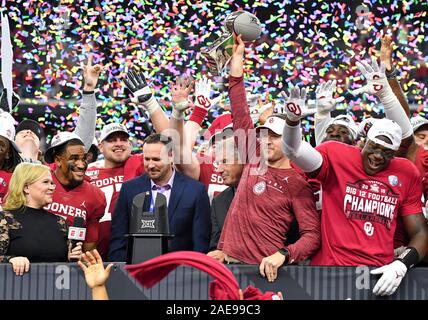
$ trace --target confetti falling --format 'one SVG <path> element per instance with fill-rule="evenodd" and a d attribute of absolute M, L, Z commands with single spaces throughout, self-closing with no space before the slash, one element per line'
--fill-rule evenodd
<path fill-rule="evenodd" d="M 76 119 L 82 81 L 81 67 L 90 52 L 94 54 L 94 63 L 112 64 L 98 82 L 99 115 L 96 129 L 112 120 L 123 123 L 140 139 L 149 127 L 145 114 L 138 112 L 134 106 L 122 104 L 128 96 L 121 82 L 129 68 L 135 67 L 144 71 L 156 96 L 167 112 L 171 112 L 168 82 L 183 74 L 197 78 L 208 71 L 200 51 L 221 35 L 224 18 L 234 11 L 243 9 L 257 15 L 263 26 L 262 36 L 251 45 L 246 56 L 246 87 L 254 94 L 268 94 L 280 103 L 279 92 L 294 84 L 308 86 L 312 99 L 318 83 L 335 77 L 338 81 L 337 94 L 345 96 L 346 102 L 337 108 L 360 117 L 384 112 L 373 97 L 354 97 L 348 91 L 360 86 L 364 81 L 355 65 L 356 60 L 367 59 L 370 54 L 376 54 L 380 47 L 380 35 L 388 29 L 396 43 L 394 59 L 400 70 L 402 86 L 410 102 L 420 114 L 425 115 L 427 109 L 428 65 L 427 2 L 423 1 L 313 1 L 270 0 L 252 1 L 224 0 L 220 1 L 102 0 L 68 0 L 58 1 L 17 0 L 4 2 L 10 21 L 15 60 L 14 69 L 14 89 L 21 97 L 20 118 L 23 106 L 29 106 L 25 113 L 43 123 L 47 130 L 70 128 Z M 204 126 L 208 126 L 222 110 L 214 109 Z M 306 134 L 310 131 L 313 121 L 310 117 L 303 124 Z"/>

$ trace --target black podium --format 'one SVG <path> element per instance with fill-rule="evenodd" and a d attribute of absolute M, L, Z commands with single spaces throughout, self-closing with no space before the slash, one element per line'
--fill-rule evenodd
<path fill-rule="evenodd" d="M 162 194 L 158 192 L 155 202 L 153 212 L 150 212 L 150 205 L 152 200 L 150 192 L 146 192 L 134 196 L 130 220 L 127 251 L 127 264 L 133 264 L 140 263 L 168 252 L 168 240 L 174 236 L 169 233 L 169 223 L 166 197 Z"/>

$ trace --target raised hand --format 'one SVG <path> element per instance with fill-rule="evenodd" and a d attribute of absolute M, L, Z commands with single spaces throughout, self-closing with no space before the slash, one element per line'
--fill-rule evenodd
<path fill-rule="evenodd" d="M 182 78 L 177 78 L 176 83 L 171 86 L 172 100 L 173 104 L 172 117 L 176 119 L 180 120 L 184 119 L 184 115 L 185 111 L 189 108 L 189 104 L 188 97 L 192 87 L 192 82 L 190 79 Z"/>
<path fill-rule="evenodd" d="M 385 64 L 386 70 L 386 71 L 390 71 L 393 69 L 392 64 L 392 58 L 393 46 L 394 44 L 390 35 L 382 35 L 381 39 L 380 60 Z"/>
<path fill-rule="evenodd" d="M 171 87 L 172 101 L 175 105 L 182 102 L 187 102 L 189 94 L 192 88 L 193 83 L 190 78 L 182 77 L 177 77 L 175 83 Z"/>
<path fill-rule="evenodd" d="M 96 249 L 86 252 L 82 254 L 81 261 L 78 261 L 78 265 L 81 267 L 84 272 L 87 285 L 91 289 L 95 287 L 104 286 L 110 274 L 113 263 L 109 264 L 105 270 L 104 267 L 103 262 L 101 257 Z"/>
<path fill-rule="evenodd" d="M 135 70 L 130 70 L 127 74 L 125 79 L 123 81 L 126 86 L 133 94 L 134 98 L 130 99 L 133 102 L 138 103 L 142 103 L 146 102 L 153 96 L 152 92 L 150 88 L 147 84 L 146 79 L 143 73 Z"/>
<path fill-rule="evenodd" d="M 324 83 L 323 83 L 317 87 L 315 92 L 316 94 L 316 105 L 317 113 L 322 115 L 330 113 L 334 108 L 336 104 L 343 101 L 345 97 L 333 98 L 333 97 L 336 86 L 336 80 L 330 80 Z"/>
<path fill-rule="evenodd" d="M 367 80 L 367 84 L 360 88 L 352 91 L 353 95 L 357 95 L 361 93 L 374 94 L 381 99 L 390 88 L 385 74 L 385 65 L 382 61 L 379 66 L 375 58 L 373 56 L 371 65 L 367 61 L 358 62 L 357 60 L 356 64 L 358 68 L 366 79 Z"/>
<path fill-rule="evenodd" d="M 234 39 L 233 52 L 232 56 L 230 60 L 230 75 L 237 77 L 241 77 L 243 74 L 243 64 L 245 48 L 245 45 L 240 35 L 236 36 L 234 33 Z"/>
<path fill-rule="evenodd" d="M 298 122 L 303 117 L 307 114 L 306 99 L 306 89 L 304 88 L 300 89 L 300 88 L 296 86 L 290 88 L 290 94 L 288 95 L 283 91 L 280 93 L 285 100 L 285 105 L 284 109 L 288 119 L 293 122 Z"/>
<path fill-rule="evenodd" d="M 195 100 L 195 105 L 197 106 L 208 110 L 211 106 L 212 102 L 210 98 L 211 94 L 212 82 L 211 80 L 204 76 L 201 79 L 196 82 L 195 87 L 195 94 L 194 92 Z"/>
<path fill-rule="evenodd" d="M 99 64 L 93 65 L 92 66 L 92 62 L 93 58 L 91 53 L 88 58 L 88 60 L 87 65 L 84 65 L 83 68 L 84 87 L 84 91 L 93 91 L 96 87 L 101 72 L 105 71 L 108 66 L 103 66 Z"/>
<path fill-rule="evenodd" d="M 242 39 L 242 35 L 238 35 L 234 34 L 234 38 L 233 53 L 232 58 L 235 57 L 242 57 L 244 56 L 245 48 L 245 44 L 243 40 Z"/>

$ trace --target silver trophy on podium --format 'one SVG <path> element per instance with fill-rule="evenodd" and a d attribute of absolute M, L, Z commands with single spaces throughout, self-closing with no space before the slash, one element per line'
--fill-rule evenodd
<path fill-rule="evenodd" d="M 260 21 L 252 14 L 246 11 L 236 11 L 227 16 L 224 22 L 225 29 L 220 37 L 211 45 L 205 48 L 201 52 L 208 62 L 209 71 L 216 76 L 220 75 L 224 70 L 232 55 L 234 42 L 233 35 L 234 33 L 241 34 L 244 41 L 254 41 L 261 33 Z"/>

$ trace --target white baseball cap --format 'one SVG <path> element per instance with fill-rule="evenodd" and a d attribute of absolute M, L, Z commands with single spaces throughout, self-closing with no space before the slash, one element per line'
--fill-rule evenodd
<path fill-rule="evenodd" d="M 0 115 L 0 136 L 1 136 L 7 139 L 15 150 L 19 153 L 21 152 L 17 146 L 14 141 L 15 137 L 15 133 L 16 133 L 14 125 L 15 120 L 14 119 L 8 112 L 1 112 Z"/>
<path fill-rule="evenodd" d="M 99 140 L 101 142 L 106 139 L 109 135 L 115 132 L 123 132 L 127 134 L 129 138 L 129 133 L 125 125 L 118 123 L 109 123 L 102 128 Z"/>
<path fill-rule="evenodd" d="M 428 120 L 425 118 L 419 115 L 418 115 L 411 118 L 410 119 L 411 124 L 413 129 L 413 132 L 417 131 L 421 126 L 428 124 Z"/>
<path fill-rule="evenodd" d="M 389 149 L 398 150 L 401 144 L 402 138 L 402 131 L 399 125 L 395 121 L 388 119 L 378 119 L 372 126 L 369 130 L 367 134 L 367 138 L 372 141 Z M 376 138 L 380 136 L 386 136 L 393 143 L 388 143 L 384 141 Z"/>
<path fill-rule="evenodd" d="M 46 151 L 44 155 L 44 157 L 47 163 L 53 163 L 54 159 L 53 155 L 55 148 L 62 145 L 71 140 L 77 139 L 83 143 L 82 139 L 76 134 L 73 132 L 64 131 L 58 133 L 53 137 L 51 141 L 50 146 Z"/>
<path fill-rule="evenodd" d="M 280 135 L 282 136 L 284 127 L 286 123 L 286 120 L 279 117 L 275 115 L 271 116 L 269 116 L 264 124 L 255 128 L 258 130 L 265 128 L 270 130 L 274 132 L 275 134 Z"/>
<path fill-rule="evenodd" d="M 338 125 L 342 125 L 348 128 L 354 139 L 358 138 L 357 137 L 358 131 L 358 127 L 357 125 L 351 116 L 347 114 L 343 114 L 345 115 L 339 115 L 332 119 L 328 125 L 329 126 L 334 124 Z"/>
<path fill-rule="evenodd" d="M 366 137 L 369 130 L 377 120 L 379 120 L 380 119 L 369 117 L 371 118 L 366 118 L 359 123 L 358 128 L 358 135 L 361 137 Z"/>

